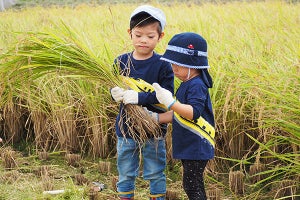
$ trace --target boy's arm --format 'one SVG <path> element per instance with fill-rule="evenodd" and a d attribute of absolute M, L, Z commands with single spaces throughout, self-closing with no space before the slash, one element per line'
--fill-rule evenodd
<path fill-rule="evenodd" d="M 158 119 L 159 123 L 168 123 L 172 122 L 173 115 L 173 111 L 168 111 L 168 112 L 157 114 L 159 115 Z"/>

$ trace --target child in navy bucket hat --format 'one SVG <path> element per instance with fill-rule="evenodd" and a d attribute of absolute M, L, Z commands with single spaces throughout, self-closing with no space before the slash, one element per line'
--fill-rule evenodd
<path fill-rule="evenodd" d="M 170 111 L 162 114 L 149 113 L 161 123 L 167 123 L 172 122 L 172 142 L 173 158 L 181 160 L 183 168 L 183 187 L 187 195 L 190 200 L 206 200 L 206 195 L 203 177 L 204 170 L 208 161 L 214 157 L 214 152 L 215 144 L 214 140 L 215 132 L 214 125 L 215 125 L 212 105 L 209 93 L 209 89 L 213 85 L 211 77 L 208 72 L 207 45 L 206 41 L 201 35 L 190 32 L 186 32 L 175 35 L 169 42 L 166 51 L 160 59 L 170 62 L 175 76 L 182 81 L 176 92 L 175 99 L 172 93 L 162 87 L 157 83 L 153 83 L 153 87 L 155 88 L 156 96 L 160 103 L 164 104 Z"/>

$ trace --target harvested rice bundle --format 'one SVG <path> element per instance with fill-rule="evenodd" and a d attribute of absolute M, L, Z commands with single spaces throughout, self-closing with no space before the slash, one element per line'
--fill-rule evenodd
<path fill-rule="evenodd" d="M 45 75 L 50 76 L 60 76 L 91 81 L 96 81 L 101 84 L 108 96 L 110 96 L 109 91 L 110 87 L 118 86 L 126 88 L 131 88 L 132 86 L 118 75 L 119 69 L 112 65 L 105 62 L 105 58 L 97 56 L 89 46 L 84 42 L 86 38 L 81 39 L 79 35 L 69 27 L 63 23 L 59 30 L 59 35 L 51 32 L 47 32 L 27 33 L 23 39 L 17 45 L 16 49 L 4 54 L 0 59 L 5 61 L 2 67 L 10 77 L 20 80 L 20 84 L 22 84 L 22 80 L 27 81 L 31 80 L 34 81 Z M 160 130 L 159 124 L 139 105 L 125 105 L 125 115 L 128 116 L 126 123 L 130 125 L 130 132 L 133 139 L 143 142 L 148 137 L 147 134 L 159 134 Z M 135 135 L 134 129 L 138 131 L 141 135 Z M 107 103 L 111 100 L 106 99 Z"/>

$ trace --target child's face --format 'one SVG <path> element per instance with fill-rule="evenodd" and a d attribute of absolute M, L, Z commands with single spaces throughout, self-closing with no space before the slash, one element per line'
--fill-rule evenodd
<path fill-rule="evenodd" d="M 183 82 L 188 80 L 195 76 L 199 75 L 199 71 L 196 69 L 184 67 L 174 64 L 172 64 L 172 69 L 174 73 L 174 75 L 182 81 L 183 81 Z"/>
<path fill-rule="evenodd" d="M 136 27 L 131 31 L 129 30 L 135 51 L 135 55 L 137 55 L 140 59 L 145 58 L 151 57 L 153 53 L 153 51 L 157 44 L 161 39 L 163 36 L 163 32 L 160 36 L 157 30 L 158 30 L 159 23 L 154 23 L 141 27 Z"/>
<path fill-rule="evenodd" d="M 172 64 L 172 69 L 174 73 L 174 75 L 182 81 L 185 81 L 188 76 L 188 68 L 186 67 L 179 66 L 175 64 Z"/>

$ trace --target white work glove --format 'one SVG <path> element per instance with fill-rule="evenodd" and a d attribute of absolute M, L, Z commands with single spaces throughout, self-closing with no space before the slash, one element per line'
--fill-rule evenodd
<path fill-rule="evenodd" d="M 110 92 L 112 97 L 114 101 L 119 102 L 123 101 L 124 89 L 119 87 L 115 87 L 111 89 Z"/>
<path fill-rule="evenodd" d="M 123 102 L 125 105 L 128 104 L 138 104 L 138 92 L 137 92 L 133 90 L 125 90 L 124 93 L 123 98 Z"/>
<path fill-rule="evenodd" d="M 152 118 L 156 121 L 159 122 L 159 114 L 155 112 L 150 111 L 145 107 L 142 108 L 147 112 L 145 113 L 148 113 L 151 117 Z"/>
<path fill-rule="evenodd" d="M 162 104 L 164 104 L 169 110 L 171 106 L 175 103 L 175 99 L 173 97 L 172 93 L 168 90 L 163 88 L 157 83 L 153 83 L 152 85 L 154 88 L 156 93 L 156 97 L 158 101 Z"/>

